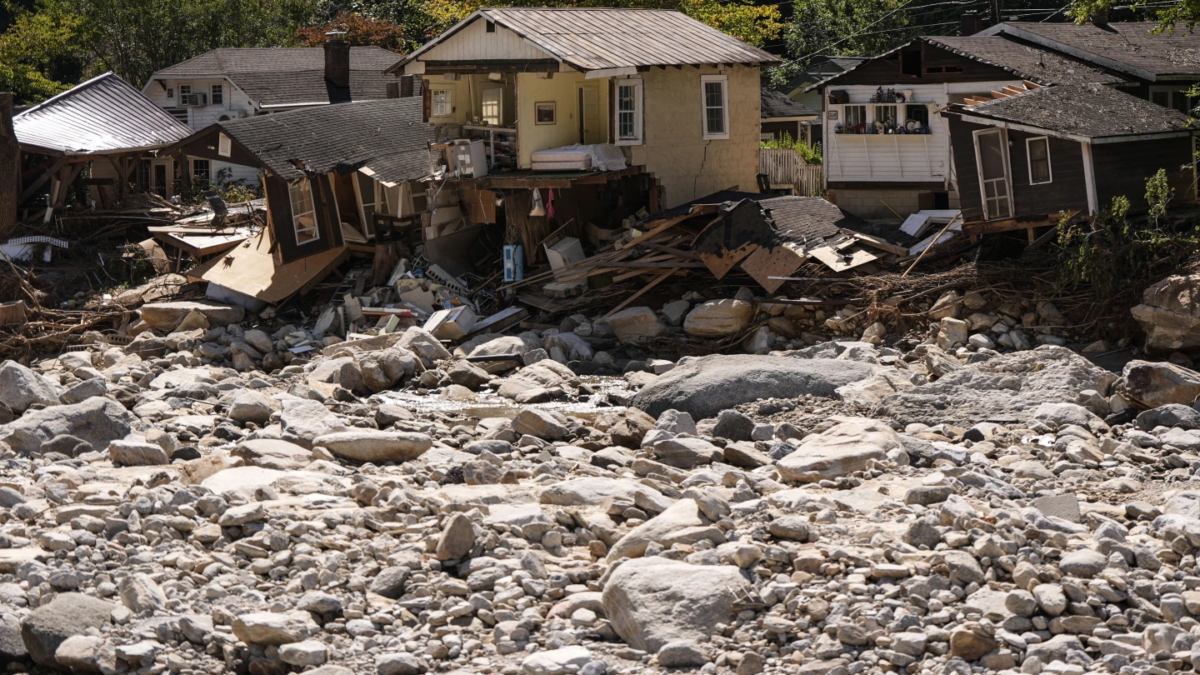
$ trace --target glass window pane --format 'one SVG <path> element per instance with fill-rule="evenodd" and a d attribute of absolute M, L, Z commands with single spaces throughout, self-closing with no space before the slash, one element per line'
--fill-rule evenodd
<path fill-rule="evenodd" d="M 982 179 L 1005 178 L 1005 167 L 1000 133 L 986 133 L 978 135 L 978 143 L 983 173 Z"/>

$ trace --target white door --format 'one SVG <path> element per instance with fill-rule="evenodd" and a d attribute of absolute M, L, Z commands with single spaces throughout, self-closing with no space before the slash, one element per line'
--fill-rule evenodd
<path fill-rule="evenodd" d="M 580 144 L 596 144 L 605 142 L 603 131 L 600 127 L 599 112 L 599 87 L 595 85 L 588 85 L 579 87 L 579 118 Z"/>
<path fill-rule="evenodd" d="M 983 202 L 984 216 L 986 220 L 1012 218 L 1012 203 L 1010 173 L 1007 148 L 1006 135 L 1002 130 L 975 131 L 976 154 Z"/>
<path fill-rule="evenodd" d="M 501 87 L 485 87 L 482 92 L 482 118 L 488 125 L 498 126 L 502 124 L 503 118 L 502 108 L 503 90 Z"/>

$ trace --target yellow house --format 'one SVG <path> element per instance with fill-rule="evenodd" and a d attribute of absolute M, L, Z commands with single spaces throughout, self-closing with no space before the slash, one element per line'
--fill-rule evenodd
<path fill-rule="evenodd" d="M 480 139 L 491 179 L 485 188 L 575 187 L 579 183 L 603 183 L 604 176 L 572 177 L 573 173 L 605 170 L 598 157 L 623 157 L 625 168 L 620 175 L 649 174 L 653 188 L 652 207 L 667 208 L 728 188 L 757 192 L 760 110 L 760 67 L 779 62 L 775 57 L 675 11 L 602 8 L 488 8 L 477 11 L 385 72 L 394 76 L 415 76 L 421 78 L 427 120 L 436 127 L 438 140 Z"/>

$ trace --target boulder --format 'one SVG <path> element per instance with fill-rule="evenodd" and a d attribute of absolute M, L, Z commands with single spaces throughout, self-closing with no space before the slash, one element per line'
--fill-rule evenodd
<path fill-rule="evenodd" d="M 93 398 L 77 404 L 52 406 L 41 410 L 30 412 L 0 429 L 0 440 L 5 442 L 15 451 L 21 453 L 36 453 L 42 444 L 60 435 L 71 435 L 87 442 L 97 451 L 106 451 L 110 442 L 127 436 L 138 419 L 115 400 L 104 398 Z"/>
<path fill-rule="evenodd" d="M 720 530 L 711 526 L 708 520 L 702 515 L 698 503 L 692 499 L 680 499 L 668 509 L 631 530 L 611 547 L 607 559 L 610 563 L 625 558 L 639 558 L 643 556 L 648 545 L 652 543 L 659 543 L 665 548 L 669 548 L 677 542 L 692 543 L 701 539 L 715 539 L 714 543 L 723 543 L 724 539 L 720 534 Z"/>
<path fill-rule="evenodd" d="M 1174 403 L 1144 411 L 1138 415 L 1135 421 L 1137 428 L 1146 431 L 1150 431 L 1160 426 L 1177 427 L 1184 429 L 1200 429 L 1200 411 L 1190 406 L 1178 403 Z"/>
<path fill-rule="evenodd" d="M 1192 405 L 1200 394 L 1200 373 L 1169 362 L 1150 362 L 1138 360 L 1132 360 L 1125 365 L 1116 391 L 1128 401 L 1141 408 L 1155 408 L 1171 404 Z"/>
<path fill-rule="evenodd" d="M 686 316 L 683 323 L 684 330 L 689 335 L 706 338 L 718 338 L 733 335 L 739 332 L 754 318 L 754 305 L 747 301 L 732 299 L 706 301 L 692 309 Z"/>
<path fill-rule="evenodd" d="M 311 448 L 313 439 L 320 436 L 349 429 L 350 425 L 341 417 L 331 411 L 318 401 L 309 399 L 289 398 L 284 401 L 281 416 L 281 427 L 283 440 L 289 441 L 306 448 Z"/>
<path fill-rule="evenodd" d="M 900 436 L 883 422 L 867 419 L 853 419 L 841 423 L 824 432 L 806 437 L 796 450 L 779 461 L 776 467 L 784 481 L 810 483 L 840 477 L 865 469 L 869 461 L 886 459 L 888 451 L 904 448 Z"/>
<path fill-rule="evenodd" d="M 579 672 L 592 661 L 592 655 L 586 647 L 578 645 L 573 645 L 561 648 L 539 651 L 525 658 L 521 666 L 524 675 L 573 675 Z"/>
<path fill-rule="evenodd" d="M 142 306 L 140 310 L 140 318 L 153 329 L 168 332 L 175 330 L 190 313 L 196 312 L 204 316 L 211 326 L 224 326 L 240 323 L 244 318 L 245 313 L 243 307 L 207 301 L 171 301 L 149 303 Z"/>
<path fill-rule="evenodd" d="M 313 438 L 313 447 L 324 447 L 336 456 L 361 462 L 406 462 L 417 458 L 432 446 L 432 438 L 426 434 L 411 432 L 364 430 L 341 431 Z"/>
<path fill-rule="evenodd" d="M 110 460 L 117 466 L 142 466 L 165 465 L 169 463 L 167 455 L 161 446 L 153 443 L 123 440 L 114 440 L 109 444 L 108 451 Z"/>
<path fill-rule="evenodd" d="M 51 602 L 32 611 L 21 623 L 21 635 L 30 656 L 38 665 L 54 668 L 59 665 L 55 658 L 55 654 L 62 643 L 72 636 L 82 635 L 93 629 L 97 629 L 109 623 L 112 612 L 117 605 L 78 593 L 63 593 L 55 596 Z"/>
<path fill-rule="evenodd" d="M 985 361 L 969 364 L 946 373 L 934 382 L 918 386 L 885 397 L 873 413 L 877 417 L 889 416 L 904 424 L 916 422 L 930 424 L 946 422 L 968 427 L 980 421 L 999 419 L 1026 420 L 1042 403 L 1074 403 L 1080 391 L 1089 389 L 1105 393 L 1116 378 L 1113 374 L 1094 365 L 1086 359 L 1063 347 L 1046 345 L 1035 349 L 997 356 Z"/>
<path fill-rule="evenodd" d="M 626 560 L 612 573 L 602 593 L 603 608 L 615 631 L 627 644 L 637 649 L 654 653 L 668 643 L 680 640 L 705 641 L 712 636 L 718 624 L 728 624 L 733 617 L 735 593 L 748 593 L 753 589 L 738 568 L 724 565 L 693 565 L 657 557 Z"/>
<path fill-rule="evenodd" d="M 307 637 L 318 633 L 320 629 L 309 612 L 297 610 L 285 613 L 263 612 L 237 614 L 232 625 L 233 635 L 245 643 L 267 646 L 276 646 L 303 641 Z"/>
<path fill-rule="evenodd" d="M 249 422 L 262 426 L 266 424 L 275 410 L 273 402 L 265 396 L 259 393 L 246 390 L 235 395 L 229 407 L 228 418 L 244 423 Z"/>
<path fill-rule="evenodd" d="M 241 442 L 231 451 L 232 456 L 241 458 L 247 465 L 269 469 L 283 471 L 289 471 L 302 469 L 312 462 L 315 458 L 312 451 L 299 445 L 286 441 L 274 439 L 253 439 Z"/>
<path fill-rule="evenodd" d="M 119 596 L 123 604 L 130 610 L 136 614 L 150 611 L 161 610 L 166 607 L 167 599 L 163 590 L 149 575 L 142 573 L 128 575 L 122 579 L 118 586 Z"/>
<path fill-rule="evenodd" d="M 666 328 L 659 320 L 653 310 L 643 306 L 624 309 L 607 318 L 609 327 L 620 342 L 643 342 L 659 336 L 666 332 Z"/>
<path fill-rule="evenodd" d="M 465 360 L 457 360 L 446 371 L 446 375 L 450 382 L 467 388 L 473 391 L 477 390 L 492 379 L 491 375 L 481 368 Z"/>
<path fill-rule="evenodd" d="M 9 360 L 0 365 L 0 402 L 19 415 L 27 410 L 30 405 L 37 404 L 45 406 L 53 406 L 59 403 L 60 392 L 58 387 L 43 376 L 16 362 Z"/>
<path fill-rule="evenodd" d="M 101 664 L 101 651 L 105 644 L 104 639 L 96 636 L 76 635 L 68 638 L 61 643 L 55 653 L 55 661 L 62 668 L 73 673 L 104 673 Z"/>
<path fill-rule="evenodd" d="M 833 397 L 837 388 L 868 377 L 877 367 L 869 364 L 829 359 L 808 359 L 768 355 L 713 355 L 688 360 L 661 376 L 638 392 L 633 401 L 634 406 L 656 417 L 670 408 L 686 412 L 696 419 L 714 417 L 723 410 L 762 398 L 795 398 L 808 394 L 823 397 Z"/>
<path fill-rule="evenodd" d="M 566 420 L 557 414 L 546 410 L 535 408 L 523 408 L 513 419 L 511 425 L 512 431 L 519 435 L 529 435 L 543 440 L 554 441 L 566 438 L 570 432 L 566 425 Z"/>
<path fill-rule="evenodd" d="M 1148 350 L 1165 352 L 1190 349 L 1200 346 L 1200 274 L 1187 275 L 1172 275 L 1146 288 L 1142 297 L 1142 303 L 1133 307 L 1131 311 L 1133 318 L 1139 322 L 1146 334 L 1146 346 Z"/>
<path fill-rule="evenodd" d="M 630 500 L 640 505 L 646 504 L 656 513 L 664 511 L 673 503 L 661 493 L 634 480 L 593 477 L 584 477 L 564 481 L 547 486 L 539 495 L 539 503 L 563 506 L 598 506 L 604 503 L 607 499 L 615 497 Z"/>
<path fill-rule="evenodd" d="M 307 375 L 309 383 L 325 383 L 334 384 L 350 391 L 360 390 L 363 385 L 363 373 L 357 361 L 349 356 L 340 358 L 324 359 L 316 361 Z"/>
<path fill-rule="evenodd" d="M 722 449 L 700 438 L 682 437 L 674 439 L 667 439 L 654 443 L 652 447 L 652 457 L 661 463 L 680 469 L 689 470 L 699 466 L 723 459 Z"/>
<path fill-rule="evenodd" d="M 400 339 L 397 345 L 412 352 L 422 359 L 426 366 L 431 366 L 434 362 L 450 358 L 450 353 L 435 336 L 419 327 L 414 326 L 407 329 Z"/>
<path fill-rule="evenodd" d="M 470 518 L 461 513 L 452 515 L 444 528 L 438 540 L 435 551 L 435 556 L 439 561 L 460 560 L 468 556 L 475 543 L 476 536 Z"/>
<path fill-rule="evenodd" d="M 575 380 L 575 375 L 567 366 L 550 359 L 545 359 L 522 369 L 516 373 L 504 379 L 497 391 L 500 396 L 511 399 L 516 399 L 518 395 L 531 389 L 561 387 L 573 384 Z"/>

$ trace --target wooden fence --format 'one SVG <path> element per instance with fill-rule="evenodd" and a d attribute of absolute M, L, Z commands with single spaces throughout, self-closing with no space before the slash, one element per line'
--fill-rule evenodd
<path fill-rule="evenodd" d="M 803 196 L 821 196 L 823 192 L 822 165 L 807 164 L 794 149 L 784 149 L 762 148 L 760 152 L 760 160 L 759 173 L 767 175 L 772 189 L 780 189 L 791 188 L 795 194 Z"/>

